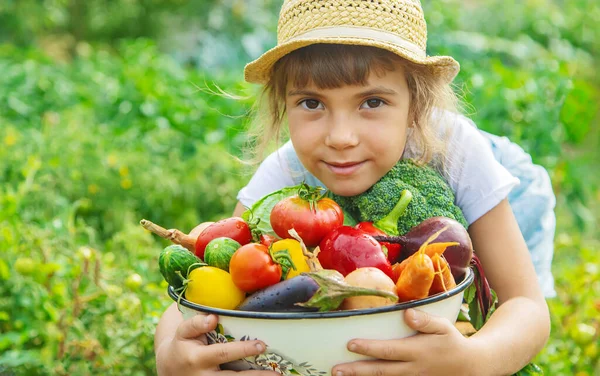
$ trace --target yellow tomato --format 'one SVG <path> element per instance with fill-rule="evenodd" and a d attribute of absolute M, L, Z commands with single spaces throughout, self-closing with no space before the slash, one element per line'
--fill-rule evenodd
<path fill-rule="evenodd" d="M 272 248 L 273 253 L 280 251 L 287 250 L 295 266 L 296 270 L 290 269 L 286 279 L 292 278 L 304 272 L 309 272 L 310 268 L 307 263 L 306 257 L 304 255 L 302 251 L 300 243 L 296 240 L 292 239 L 284 239 L 273 243 Z"/>
<path fill-rule="evenodd" d="M 185 293 L 185 298 L 194 303 L 211 307 L 225 309 L 234 309 L 245 299 L 245 293 L 234 284 L 231 275 L 225 271 L 221 269 L 209 266 L 204 266 L 192 270 L 188 276 L 188 281 Z"/>

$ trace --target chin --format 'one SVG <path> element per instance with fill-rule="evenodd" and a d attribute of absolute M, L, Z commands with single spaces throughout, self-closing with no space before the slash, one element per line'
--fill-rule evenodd
<path fill-rule="evenodd" d="M 344 197 L 354 196 L 358 195 L 366 191 L 369 188 L 364 188 L 355 184 L 341 184 L 332 186 L 329 190 L 333 193 L 339 196 L 346 196 Z"/>

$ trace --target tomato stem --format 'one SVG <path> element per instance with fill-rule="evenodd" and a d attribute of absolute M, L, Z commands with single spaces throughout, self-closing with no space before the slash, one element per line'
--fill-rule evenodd
<path fill-rule="evenodd" d="M 317 205 L 318 201 L 322 199 L 327 193 L 327 191 L 325 188 L 318 186 L 312 187 L 308 185 L 303 181 L 298 188 L 298 197 L 308 202 L 310 209 L 313 213 L 316 213 Z"/>

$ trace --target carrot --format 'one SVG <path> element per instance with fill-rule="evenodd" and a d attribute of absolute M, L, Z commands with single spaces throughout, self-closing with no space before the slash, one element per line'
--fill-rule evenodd
<path fill-rule="evenodd" d="M 411 300 L 422 299 L 428 296 L 435 276 L 435 272 L 433 263 L 430 257 L 426 254 L 426 250 L 430 243 L 434 240 L 443 232 L 448 228 L 446 226 L 430 236 L 421 246 L 418 251 L 405 260 L 406 264 L 399 277 L 396 286 L 398 296 L 400 302 L 410 301 Z"/>
<path fill-rule="evenodd" d="M 460 245 L 460 243 L 456 242 L 443 242 L 441 243 L 436 243 L 428 244 L 425 249 L 425 253 L 433 260 L 433 256 L 437 254 L 438 255 L 439 255 L 443 254 L 448 247 Z"/>
<path fill-rule="evenodd" d="M 418 299 L 422 299 L 428 296 L 435 274 L 431 258 L 425 254 L 419 253 L 410 257 L 406 266 L 402 272 L 396 284 L 397 293 L 400 302 L 404 302 Z"/>
<path fill-rule="evenodd" d="M 457 286 L 451 271 L 450 267 L 446 259 L 441 255 L 436 254 L 431 258 L 434 268 L 435 272 L 435 276 L 433 282 L 429 291 L 429 295 L 431 295 L 447 291 Z"/>
<path fill-rule="evenodd" d="M 392 265 L 392 269 L 393 279 L 394 283 L 396 283 L 406 266 L 408 262 L 408 258 L 399 263 L 397 262 Z"/>

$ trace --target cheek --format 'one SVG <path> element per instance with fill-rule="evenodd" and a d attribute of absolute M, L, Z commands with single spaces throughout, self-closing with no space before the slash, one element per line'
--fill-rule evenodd
<path fill-rule="evenodd" d="M 305 116 L 297 115 L 293 113 L 288 116 L 288 127 L 291 140 L 297 148 L 302 149 L 316 143 L 321 135 L 319 129 L 321 128 L 317 121 L 312 121 Z"/>
<path fill-rule="evenodd" d="M 381 127 L 376 131 L 377 127 L 370 127 L 369 132 L 365 132 L 364 136 L 371 140 L 372 145 L 376 145 L 376 148 L 383 152 L 388 152 L 400 149 L 400 154 L 402 151 L 406 143 L 407 134 L 405 125 L 396 123 L 385 127 Z"/>

